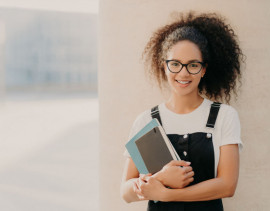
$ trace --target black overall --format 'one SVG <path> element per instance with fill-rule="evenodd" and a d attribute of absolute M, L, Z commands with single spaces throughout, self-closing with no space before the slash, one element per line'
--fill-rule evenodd
<path fill-rule="evenodd" d="M 190 161 L 194 172 L 195 173 L 193 182 L 188 185 L 193 185 L 201 182 L 207 180 L 211 179 L 215 177 L 215 162 L 214 149 L 212 141 L 212 134 L 203 132 L 196 132 L 196 133 L 180 135 L 176 134 L 167 134 L 167 135 L 178 154 L 182 160 Z M 148 211 L 223 211 L 222 199 L 217 199 L 215 200 L 206 201 L 190 202 L 160 202 L 148 201 Z M 216 102 L 211 105 L 211 107 L 206 127 L 213 128 L 215 124 L 218 113 L 221 104 Z M 158 106 L 152 108 L 151 113 L 152 118 L 157 118 L 160 122 L 161 126 L 162 124 L 161 119 L 159 113 Z"/>

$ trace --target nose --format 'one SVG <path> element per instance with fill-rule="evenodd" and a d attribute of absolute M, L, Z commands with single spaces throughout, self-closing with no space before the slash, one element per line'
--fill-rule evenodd
<path fill-rule="evenodd" d="M 179 74 L 183 76 L 189 76 L 190 74 L 187 69 L 187 66 L 183 66 L 181 70 L 178 74 Z"/>

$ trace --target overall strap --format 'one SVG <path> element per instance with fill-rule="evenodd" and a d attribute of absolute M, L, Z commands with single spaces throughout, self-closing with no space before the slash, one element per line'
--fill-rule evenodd
<path fill-rule="evenodd" d="M 154 107 L 151 109 L 151 114 L 152 118 L 156 118 L 159 122 L 162 127 L 162 124 L 159 112 L 158 105 Z"/>
<path fill-rule="evenodd" d="M 214 102 L 211 105 L 211 107 L 209 115 L 207 122 L 206 127 L 213 128 L 214 128 L 215 124 L 218 114 L 221 104 L 222 103 Z"/>

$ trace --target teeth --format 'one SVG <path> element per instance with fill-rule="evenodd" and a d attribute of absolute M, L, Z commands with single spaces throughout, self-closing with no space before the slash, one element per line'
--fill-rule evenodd
<path fill-rule="evenodd" d="M 178 83 L 185 84 L 187 84 L 191 81 L 179 81 L 177 80 Z"/>

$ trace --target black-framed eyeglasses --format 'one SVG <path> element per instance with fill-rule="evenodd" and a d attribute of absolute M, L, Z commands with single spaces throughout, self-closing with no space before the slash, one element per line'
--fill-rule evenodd
<path fill-rule="evenodd" d="M 176 60 L 166 60 L 166 63 L 168 68 L 170 72 L 174 73 L 178 73 L 184 68 L 182 67 L 186 67 L 187 70 L 189 74 L 198 74 L 202 69 L 205 65 L 205 63 L 197 61 L 191 62 L 187 64 L 182 64 L 180 61 Z"/>

